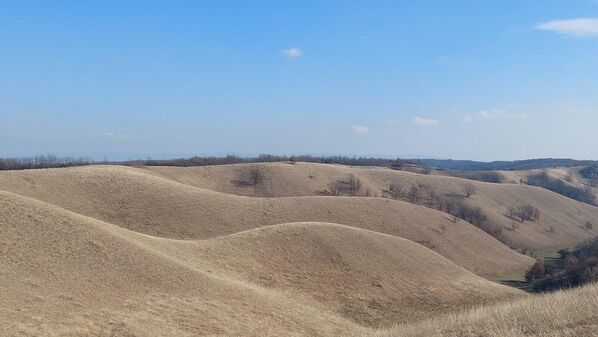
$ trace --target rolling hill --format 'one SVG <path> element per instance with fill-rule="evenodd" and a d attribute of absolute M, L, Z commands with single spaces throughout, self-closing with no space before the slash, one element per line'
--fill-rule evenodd
<path fill-rule="evenodd" d="M 521 292 L 480 278 L 424 247 L 405 239 L 341 225 L 318 223 L 281 224 L 206 240 L 178 240 L 161 238 L 138 233 L 39 201 L 7 192 L 0 192 L 1 291 L 0 324 L 5 335 L 44 336 L 80 335 L 85 336 L 193 336 L 198 334 L 212 336 L 330 336 L 368 333 L 372 327 L 420 318 L 430 312 L 451 312 L 477 304 L 494 302 L 523 296 Z M 338 293 L 341 284 L 351 290 L 343 295 Z"/>
<path fill-rule="evenodd" d="M 347 225 L 405 238 L 424 245 L 476 274 L 491 278 L 504 278 L 519 273 L 533 263 L 532 259 L 512 251 L 484 232 L 463 221 L 455 223 L 444 213 L 404 202 L 378 198 L 330 197 L 316 196 L 277 198 L 260 198 L 237 196 L 199 188 L 163 178 L 142 169 L 110 166 L 92 166 L 77 168 L 0 172 L 0 189 L 36 199 L 144 234 L 177 239 L 207 239 L 265 226 L 291 222 L 326 222 Z"/>
<path fill-rule="evenodd" d="M 461 201 L 474 207 L 479 207 L 487 216 L 490 222 L 503 228 L 501 235 L 504 242 L 515 248 L 539 251 L 555 249 L 575 245 L 597 234 L 596 229 L 589 231 L 582 226 L 589 221 L 598 222 L 598 207 L 585 204 L 542 188 L 515 183 L 516 175 L 526 174 L 514 172 L 507 176 L 512 183 L 498 184 L 482 182 L 447 176 L 427 175 L 376 167 L 363 168 L 305 163 L 289 164 L 283 163 L 271 164 L 229 165 L 209 167 L 176 168 L 172 167 L 146 167 L 152 172 L 185 184 L 232 194 L 261 197 L 320 196 L 328 187 L 331 182 L 353 175 L 359 179 L 362 186 L 359 192 L 361 195 L 382 196 L 391 183 L 401 185 L 405 195 L 412 186 L 422 186 L 445 199 Z M 509 225 L 511 221 L 506 216 L 507 208 L 529 203 L 541 211 L 540 221 L 523 223 L 517 230 L 512 230 Z M 252 168 L 261 171 L 262 180 L 253 187 L 235 183 L 244 178 Z M 478 192 L 470 198 L 464 198 L 464 187 L 472 184 Z"/>

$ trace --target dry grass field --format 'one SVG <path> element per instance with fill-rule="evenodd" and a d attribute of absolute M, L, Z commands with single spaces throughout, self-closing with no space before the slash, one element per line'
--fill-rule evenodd
<path fill-rule="evenodd" d="M 230 165 L 207 167 L 178 168 L 172 167 L 147 167 L 153 172 L 185 184 L 226 193 L 251 196 L 269 197 L 314 196 L 327 189 L 330 182 L 346 177 L 351 174 L 360 179 L 362 186 L 360 194 L 368 193 L 373 196 L 381 196 L 391 183 L 399 184 L 406 194 L 412 186 L 422 186 L 435 191 L 436 195 L 463 201 L 470 205 L 481 208 L 491 222 L 505 229 L 502 234 L 510 246 L 521 249 L 548 250 L 576 245 L 593 235 L 598 235 L 598 228 L 589 233 L 583 226 L 587 221 L 598 218 L 598 208 L 563 196 L 543 188 L 519 184 L 517 180 L 529 172 L 503 172 L 507 177 L 507 183 L 502 184 L 488 183 L 446 176 L 420 174 L 383 168 L 355 168 L 337 165 L 329 165 L 306 163 L 289 164 L 285 163 L 251 164 L 262 172 L 263 180 L 255 186 L 240 186 L 234 182 L 241 179 L 248 170 L 247 165 Z M 541 211 L 540 221 L 526 223 L 514 231 L 509 226 L 511 221 L 505 216 L 509 207 L 528 203 Z M 470 184 L 476 187 L 476 194 L 469 198 L 464 198 L 464 188 Z M 567 171 L 572 169 L 553 169 L 553 171 Z"/>
<path fill-rule="evenodd" d="M 468 336 L 560 336 L 555 330 L 563 325 L 575 335 L 591 336 L 596 290 L 591 287 L 536 298 L 493 281 L 518 277 L 534 262 L 466 221 L 456 221 L 446 213 L 404 201 L 381 198 L 390 183 L 425 184 L 440 194 L 463 199 L 484 209 L 493 220 L 504 217 L 500 212 L 512 202 L 526 200 L 541 209 L 543 223 L 526 223 L 512 234 L 514 242 L 540 248 L 572 245 L 592 236 L 592 231 L 577 229 L 582 218 L 598 219 L 598 209 L 542 189 L 523 185 L 475 183 L 478 192 L 469 198 L 455 196 L 469 181 L 463 179 L 371 168 L 355 168 L 333 165 L 275 163 L 186 168 L 98 166 L 0 172 L 0 336 Z M 359 178 L 362 185 L 358 196 L 323 196 L 330 183 L 349 174 Z M 536 235 L 549 223 L 559 228 L 550 234 Z M 256 167 L 260 173 L 256 182 L 247 183 Z M 547 324 L 548 316 L 557 314 L 564 318 Z M 511 319 L 530 328 L 510 324 Z"/>
<path fill-rule="evenodd" d="M 598 285 L 591 285 L 586 287 L 544 295 L 540 295 L 510 302 L 480 308 L 456 315 L 449 315 L 437 318 L 433 318 L 424 322 L 399 326 L 385 331 L 380 331 L 372 335 L 378 337 L 525 337 L 558 337 L 569 336 L 592 337 L 598 336 Z"/>

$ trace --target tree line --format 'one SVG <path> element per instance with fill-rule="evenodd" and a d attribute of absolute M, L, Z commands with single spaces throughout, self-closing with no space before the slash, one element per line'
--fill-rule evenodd
<path fill-rule="evenodd" d="M 59 157 L 51 154 L 49 155 L 41 155 L 29 157 L 17 158 L 0 158 L 0 170 L 17 170 L 32 169 L 55 168 L 90 165 L 94 163 L 92 159 L 88 157 Z"/>

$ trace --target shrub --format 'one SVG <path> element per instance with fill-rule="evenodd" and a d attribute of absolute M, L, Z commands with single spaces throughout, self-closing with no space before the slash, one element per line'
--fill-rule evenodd
<path fill-rule="evenodd" d="M 508 213 L 512 212 L 514 209 L 514 214 L 521 222 L 530 221 L 536 221 L 540 219 L 540 210 L 533 206 L 528 204 L 524 204 L 514 208 L 509 208 Z"/>
<path fill-rule="evenodd" d="M 242 187 L 255 186 L 259 184 L 263 181 L 264 177 L 262 171 L 256 167 L 251 167 L 253 168 L 248 168 L 241 171 L 237 180 L 231 181 L 236 185 Z"/>
<path fill-rule="evenodd" d="M 359 178 L 355 177 L 352 173 L 345 178 L 341 178 L 331 182 L 328 185 L 328 189 L 321 194 L 335 196 L 345 195 L 356 196 L 361 189 L 362 188 L 362 184 Z M 370 196 L 372 192 L 368 189 L 366 192 L 366 196 Z"/>
<path fill-rule="evenodd" d="M 545 275 L 546 270 L 545 269 L 544 263 L 541 259 L 537 259 L 535 263 L 527 272 L 525 276 L 525 277 L 528 282 L 532 282 L 543 278 Z"/>
<path fill-rule="evenodd" d="M 563 250 L 559 251 L 561 263 L 555 264 L 549 268 L 543 265 L 541 272 L 538 261 L 526 274 L 526 278 L 530 283 L 530 289 L 536 292 L 542 292 L 578 286 L 589 283 L 598 281 L 598 237 L 577 246 L 573 251 Z"/>
<path fill-rule="evenodd" d="M 416 204 L 419 204 L 421 200 L 422 196 L 422 187 L 420 186 L 411 186 L 411 187 L 408 193 L 408 198 L 409 202 Z"/>
<path fill-rule="evenodd" d="M 389 187 L 387 193 L 389 193 L 392 198 L 396 200 L 401 199 L 403 195 L 402 187 L 400 184 L 396 183 L 393 183 L 389 185 Z"/>

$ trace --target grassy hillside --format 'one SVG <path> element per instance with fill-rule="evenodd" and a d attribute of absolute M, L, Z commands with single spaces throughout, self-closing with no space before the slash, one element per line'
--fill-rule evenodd
<path fill-rule="evenodd" d="M 291 222 L 326 222 L 342 224 L 405 238 L 423 245 L 477 274 L 490 278 L 508 278 L 521 273 L 534 262 L 531 258 L 518 254 L 477 228 L 463 221 L 455 223 L 446 214 L 420 206 L 404 202 L 378 198 L 326 197 L 318 196 L 279 198 L 250 198 L 216 192 L 176 182 L 141 169 L 110 166 L 95 166 L 78 168 L 0 172 L 0 189 L 47 202 L 69 210 L 148 235 L 178 239 L 207 239 L 265 226 Z M 272 183 L 284 186 L 284 182 L 274 181 Z M 295 177 L 290 170 L 289 177 Z"/>
<path fill-rule="evenodd" d="M 399 321 L 413 321 L 438 312 L 445 312 L 477 304 L 523 296 L 519 291 L 483 280 L 428 249 L 405 239 L 341 225 L 317 223 L 295 223 L 265 227 L 201 242 L 210 249 L 206 259 L 217 260 L 229 270 L 239 274 L 242 278 L 266 287 L 312 298 L 346 317 L 367 326 L 387 326 Z"/>
<path fill-rule="evenodd" d="M 281 332 L 294 336 L 331 336 L 364 329 L 312 301 L 304 301 L 239 280 L 224 277 L 213 271 L 206 271 L 155 248 L 176 243 L 154 238 L 144 238 L 156 241 L 149 247 L 139 235 L 108 224 L 74 214 L 53 206 L 0 191 L 0 267 L 0 320 L 1 334 L 8 336 L 186 336 L 207 335 L 279 336 Z"/>
<path fill-rule="evenodd" d="M 416 324 L 405 325 L 370 335 L 378 337 L 531 337 L 555 337 L 574 336 L 593 337 L 598 336 L 598 285 L 591 285 L 586 287 L 533 297 L 476 309 L 462 314 L 439 317 Z"/>
<path fill-rule="evenodd" d="M 497 184 L 474 181 L 453 177 L 434 175 L 427 175 L 381 168 L 354 168 L 345 166 L 302 163 L 293 165 L 285 163 L 233 165 L 210 167 L 177 168 L 169 167 L 148 167 L 147 170 L 185 184 L 231 194 L 262 197 L 312 196 L 321 194 L 329 188 L 330 183 L 353 175 L 359 179 L 362 185 L 357 195 L 383 196 L 391 184 L 398 184 L 406 195 L 413 186 L 434 192 L 436 197 L 463 202 L 473 207 L 479 207 L 487 215 L 489 222 L 502 229 L 501 238 L 511 246 L 522 249 L 530 249 L 538 251 L 573 246 L 597 234 L 596 230 L 588 231 L 583 228 L 584 224 L 589 221 L 598 222 L 598 208 L 563 196 L 539 187 L 523 185 L 517 183 Z M 506 217 L 508 207 L 528 204 L 539 209 L 541 214 L 540 221 L 523 223 L 515 231 L 510 227 L 511 220 Z M 250 186 L 236 183 L 246 179 L 248 173 L 256 168 L 261 174 L 260 182 Z M 465 186 L 473 185 L 477 191 L 471 198 L 465 198 Z M 516 173 L 503 172 L 513 182 L 517 180 Z"/>
<path fill-rule="evenodd" d="M 0 325 L 5 336 L 58 336 L 71 335 L 94 336 L 194 336 L 198 334 L 216 336 L 332 336 L 369 333 L 371 327 L 418 318 L 430 312 L 445 313 L 469 307 L 523 296 L 520 292 L 480 278 L 420 245 L 392 236 L 334 224 L 308 223 L 278 225 L 202 241 L 184 241 L 160 238 L 137 233 L 28 198 L 0 191 L 0 267 Z"/>

